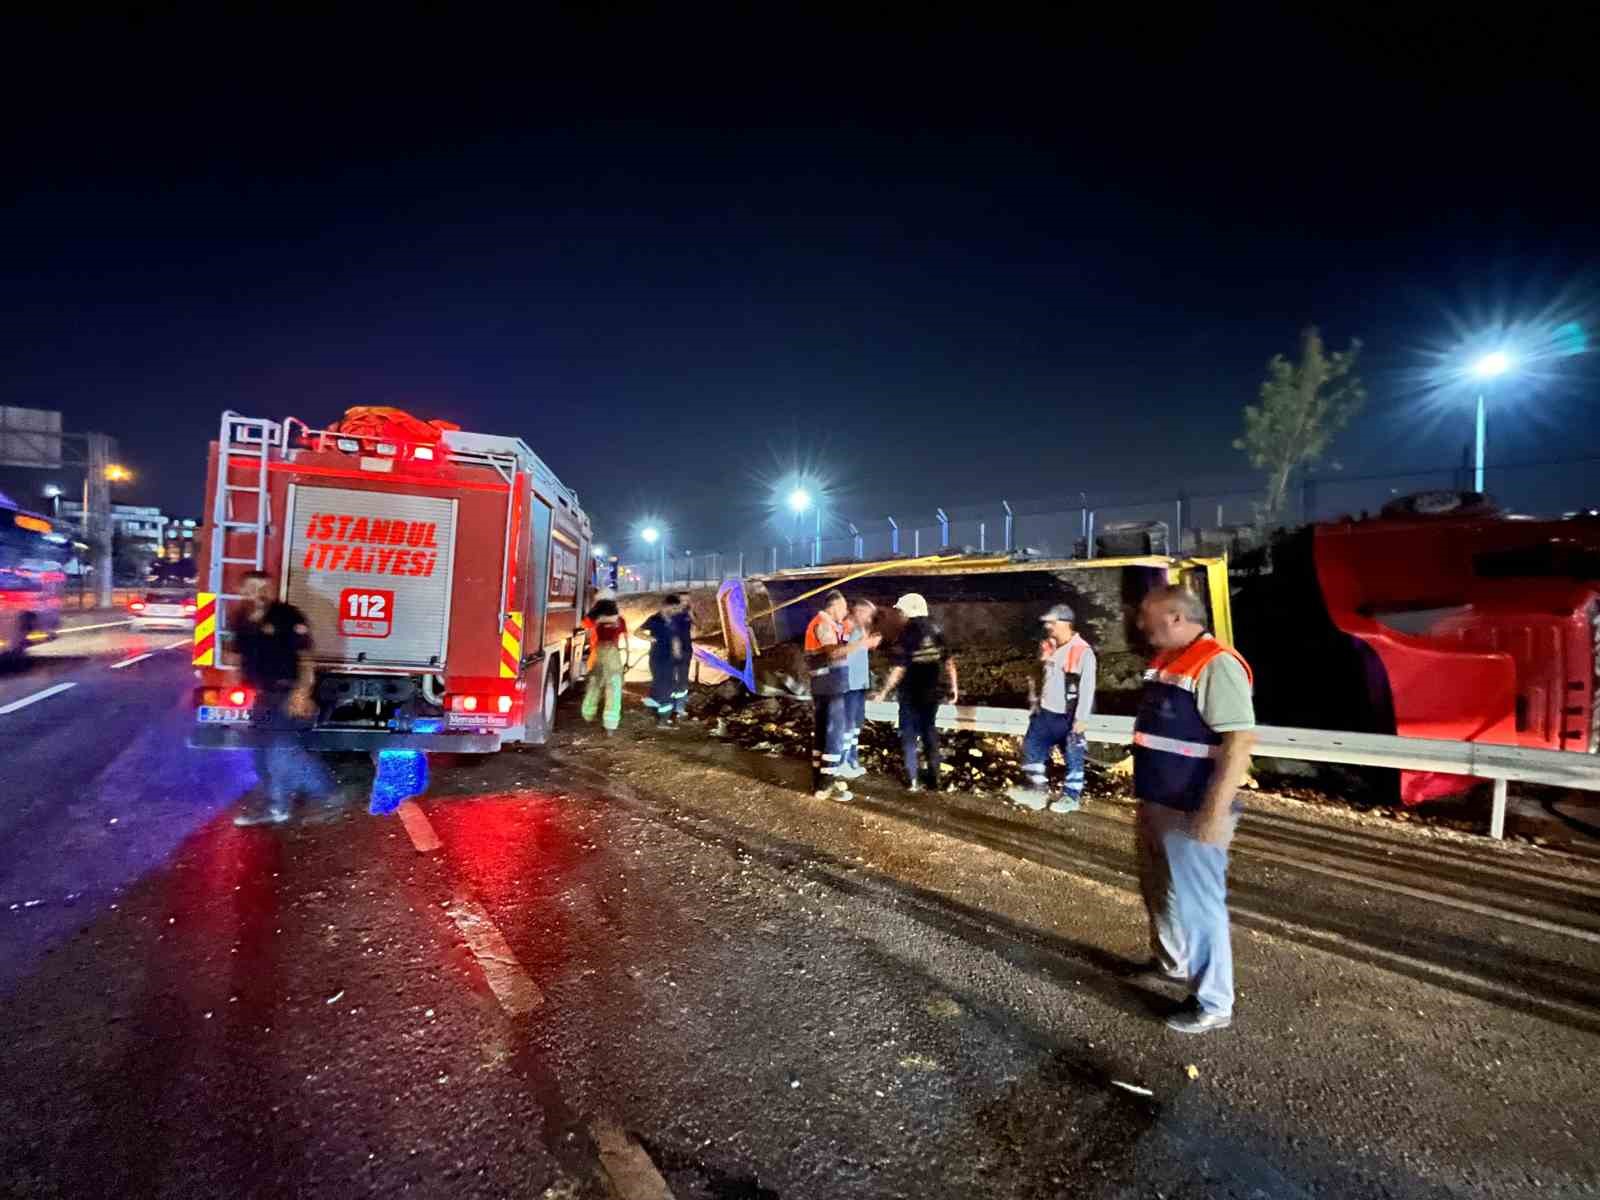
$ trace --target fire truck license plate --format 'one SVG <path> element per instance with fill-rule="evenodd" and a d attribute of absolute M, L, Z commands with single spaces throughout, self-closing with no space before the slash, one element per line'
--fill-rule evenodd
<path fill-rule="evenodd" d="M 200 723 L 238 723 L 249 722 L 252 713 L 248 708 L 213 706 L 200 706 L 197 711 L 197 718 Z"/>
<path fill-rule="evenodd" d="M 394 595 L 392 590 L 361 588 L 347 588 L 341 592 L 339 606 L 341 634 L 348 637 L 387 638 L 392 630 Z"/>

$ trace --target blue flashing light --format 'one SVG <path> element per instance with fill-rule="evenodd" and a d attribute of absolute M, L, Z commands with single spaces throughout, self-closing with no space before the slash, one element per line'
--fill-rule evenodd
<path fill-rule="evenodd" d="M 444 719 L 438 717 L 414 718 L 410 727 L 414 733 L 435 733 L 442 732 L 444 728 Z"/>
<path fill-rule="evenodd" d="M 426 753 L 418 750 L 400 749 L 383 749 L 378 752 L 377 768 L 372 788 L 369 812 L 374 815 L 383 815 L 394 812 L 403 801 L 426 791 L 428 783 L 428 766 Z"/>

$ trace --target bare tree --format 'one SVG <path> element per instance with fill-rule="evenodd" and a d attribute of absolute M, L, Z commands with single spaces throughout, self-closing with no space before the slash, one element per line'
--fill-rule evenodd
<path fill-rule="evenodd" d="M 1260 519 L 1269 525 L 1279 519 L 1295 470 L 1319 462 L 1335 435 L 1349 422 L 1365 403 L 1365 390 L 1355 370 L 1361 343 L 1353 338 L 1347 351 L 1327 353 L 1317 328 L 1311 327 L 1302 332 L 1299 360 L 1292 363 L 1280 354 L 1270 359 L 1257 403 L 1244 407 L 1244 433 L 1233 445 L 1247 454 L 1253 467 L 1266 472 L 1266 492 L 1260 508 Z"/>

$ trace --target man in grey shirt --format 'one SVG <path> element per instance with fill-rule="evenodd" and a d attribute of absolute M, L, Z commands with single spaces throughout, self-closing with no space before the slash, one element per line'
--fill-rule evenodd
<path fill-rule="evenodd" d="M 1232 1020 L 1234 984 L 1226 890 L 1228 850 L 1241 806 L 1235 796 L 1247 773 L 1255 723 L 1249 668 L 1240 655 L 1207 633 L 1205 605 L 1182 587 L 1161 587 L 1144 597 L 1138 623 L 1156 653 L 1146 673 L 1133 739 L 1137 843 L 1142 893 L 1148 913 L 1152 959 L 1143 971 L 1148 977 L 1185 984 L 1191 993 L 1188 1005 L 1166 1022 L 1174 1031 L 1195 1034 L 1228 1027 Z"/>
<path fill-rule="evenodd" d="M 1075 628 L 1075 612 L 1068 604 L 1057 604 L 1040 617 L 1045 637 L 1040 644 L 1041 687 L 1029 721 L 1022 752 L 1023 784 L 1008 790 L 1008 795 L 1017 805 L 1035 811 L 1044 808 L 1048 799 L 1047 766 L 1051 750 L 1060 747 L 1067 769 L 1061 796 L 1048 806 L 1052 813 L 1066 814 L 1079 810 L 1085 782 L 1086 743 L 1084 736 L 1085 720 L 1093 711 L 1098 666 L 1094 650 Z"/>

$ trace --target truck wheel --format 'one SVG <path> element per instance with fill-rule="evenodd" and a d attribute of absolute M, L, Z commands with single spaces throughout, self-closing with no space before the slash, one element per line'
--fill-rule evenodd
<path fill-rule="evenodd" d="M 551 659 L 546 664 L 542 673 L 543 685 L 543 700 L 539 717 L 531 729 L 529 741 L 535 745 L 543 745 L 547 743 L 554 726 L 558 693 L 556 681 L 557 659 Z"/>

